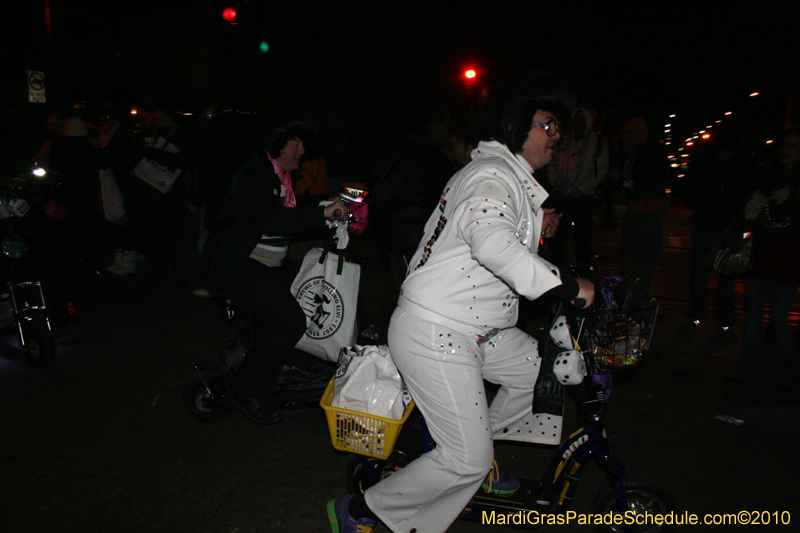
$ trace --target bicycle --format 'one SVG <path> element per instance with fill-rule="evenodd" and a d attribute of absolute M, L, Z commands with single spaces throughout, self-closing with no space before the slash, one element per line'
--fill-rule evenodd
<path fill-rule="evenodd" d="M 575 496 L 584 467 L 592 459 L 605 474 L 611 489 L 595 497 L 596 513 L 602 516 L 622 515 L 618 522 L 594 524 L 598 531 L 617 533 L 632 532 L 662 533 L 672 530 L 670 525 L 639 524 L 647 515 L 665 515 L 676 509 L 673 501 L 661 490 L 648 485 L 628 483 L 624 466 L 615 456 L 605 431 L 604 418 L 611 395 L 613 373 L 633 371 L 642 360 L 650 344 L 658 308 L 654 299 L 639 281 L 629 278 L 611 280 L 600 288 L 606 301 L 582 312 L 564 303 L 554 305 L 567 316 L 573 339 L 585 365 L 586 375 L 578 387 L 584 425 L 566 438 L 555 451 L 547 469 L 538 481 L 520 479 L 521 487 L 511 496 L 499 496 L 479 490 L 458 518 L 463 520 L 492 523 L 519 529 L 534 530 L 548 522 L 547 516 L 566 516 Z M 330 405 L 333 388 L 332 380 L 321 403 L 328 415 L 329 427 L 334 448 L 359 454 L 349 462 L 346 473 L 349 492 L 363 491 L 407 465 L 421 453 L 429 452 L 435 445 L 422 419 L 422 444 L 413 445 L 413 439 L 399 431 L 409 418 L 411 405 L 401 421 L 379 419 L 372 425 L 370 416 L 362 413 L 342 412 Z M 554 341 L 549 336 L 544 348 Z"/>

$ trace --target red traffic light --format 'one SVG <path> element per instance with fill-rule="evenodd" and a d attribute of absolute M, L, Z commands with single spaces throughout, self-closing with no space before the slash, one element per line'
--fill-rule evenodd
<path fill-rule="evenodd" d="M 235 10 L 232 8 L 227 8 L 223 10 L 222 14 L 222 18 L 230 23 L 235 23 L 236 18 L 237 14 Z"/>
<path fill-rule="evenodd" d="M 473 69 L 466 69 L 464 73 L 464 77 L 470 81 L 476 78 L 477 74 L 477 72 Z"/>

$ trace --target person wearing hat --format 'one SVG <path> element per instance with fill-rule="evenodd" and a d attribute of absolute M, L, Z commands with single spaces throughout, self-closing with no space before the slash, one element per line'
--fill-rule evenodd
<path fill-rule="evenodd" d="M 557 115 L 569 113 L 574 106 L 574 94 L 555 76 L 540 72 L 521 73 L 493 93 L 480 115 L 478 132 L 480 141 L 469 163 L 449 180 L 427 224 L 421 242 L 412 259 L 388 333 L 389 351 L 438 446 L 363 493 L 347 495 L 328 503 L 328 514 L 334 533 L 369 532 L 379 519 L 393 531 L 444 532 L 479 488 L 498 494 L 513 494 L 520 482 L 494 463 L 493 438 L 550 443 L 549 437 L 516 430 L 533 423 L 532 402 L 540 365 L 537 341 L 516 327 L 520 297 L 536 299 L 548 292 L 572 301 L 579 297 L 589 306 L 593 301 L 594 287 L 589 281 L 573 279 L 537 254 L 539 238 L 553 236 L 560 218 L 542 205 L 548 195 L 532 174 L 550 161 L 561 133 Z M 484 378 L 502 385 L 490 407 L 484 394 Z"/>
<path fill-rule="evenodd" d="M 268 397 L 276 372 L 307 330 L 306 315 L 290 289 L 299 267 L 287 258 L 290 236 L 326 228 L 326 221 L 347 219 L 348 209 L 338 198 L 295 197 L 290 174 L 299 170 L 305 147 L 312 133 L 303 113 L 298 110 L 281 108 L 269 114 L 259 134 L 259 147 L 254 155 L 240 166 L 233 177 L 217 216 L 217 220 L 201 253 L 199 266 L 207 288 L 229 299 L 251 317 L 253 342 L 242 365 L 223 374 L 214 384 L 226 390 L 234 405 L 256 424 L 269 425 L 282 421 L 275 404 Z"/>

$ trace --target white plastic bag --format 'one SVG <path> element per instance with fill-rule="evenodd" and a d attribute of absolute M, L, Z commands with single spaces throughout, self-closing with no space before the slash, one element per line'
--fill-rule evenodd
<path fill-rule="evenodd" d="M 401 419 L 411 399 L 404 387 L 402 378 L 392 360 L 387 346 L 355 346 L 342 349 L 335 378 L 333 399 L 331 405 L 341 408 L 395 420 Z"/>
<path fill-rule="evenodd" d="M 118 225 L 124 225 L 128 219 L 124 198 L 115 178 L 111 168 L 99 169 L 99 174 L 102 202 L 104 214 L 107 220 Z"/>

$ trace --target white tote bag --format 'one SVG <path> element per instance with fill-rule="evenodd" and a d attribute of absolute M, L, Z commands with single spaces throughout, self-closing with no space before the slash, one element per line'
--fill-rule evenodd
<path fill-rule="evenodd" d="M 299 272 L 292 285 L 291 291 L 306 314 L 308 327 L 306 333 L 297 345 L 298 349 L 327 361 L 336 362 L 342 347 L 349 347 L 355 343 L 357 335 L 356 311 L 360 272 L 360 265 L 344 261 L 340 255 L 315 247 L 307 253 Z"/>
<path fill-rule="evenodd" d="M 125 205 L 124 197 L 111 169 L 99 169 L 99 175 L 101 191 L 103 211 L 106 219 L 111 222 L 118 225 L 124 225 L 128 218 Z"/>

